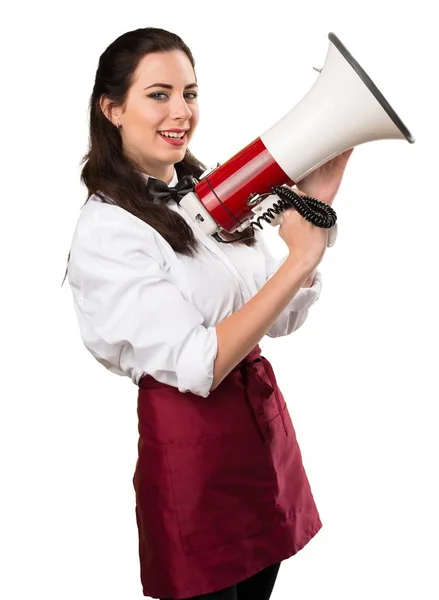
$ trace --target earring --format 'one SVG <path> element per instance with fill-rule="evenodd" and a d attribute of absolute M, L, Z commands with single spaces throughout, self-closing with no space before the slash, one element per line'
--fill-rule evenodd
<path fill-rule="evenodd" d="M 117 119 L 115 126 L 116 124 L 116 128 L 119 130 L 121 127 L 120 123 Z"/>

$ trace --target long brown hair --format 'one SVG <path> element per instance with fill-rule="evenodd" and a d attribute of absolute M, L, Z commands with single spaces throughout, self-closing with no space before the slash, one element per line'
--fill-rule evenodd
<path fill-rule="evenodd" d="M 185 52 L 195 71 L 195 61 L 189 48 L 178 35 L 159 28 L 148 27 L 125 33 L 112 42 L 100 57 L 89 105 L 89 149 L 82 161 L 81 182 L 86 185 L 88 192 L 86 203 L 93 194 L 102 194 L 113 203 L 128 211 L 153 227 L 171 246 L 175 252 L 191 256 L 196 254 L 199 244 L 191 228 L 179 214 L 169 209 L 166 205 L 154 204 L 147 191 L 146 180 L 142 175 L 143 169 L 123 152 L 121 133 L 104 115 L 100 106 L 101 96 L 107 97 L 116 106 L 123 106 L 139 63 L 144 56 L 150 53 L 179 50 Z M 190 173 L 197 179 L 207 168 L 187 150 L 183 160 L 175 165 L 178 178 Z M 256 241 L 250 226 L 241 232 L 240 237 L 247 237 L 247 240 L 232 242 L 253 246 Z"/>

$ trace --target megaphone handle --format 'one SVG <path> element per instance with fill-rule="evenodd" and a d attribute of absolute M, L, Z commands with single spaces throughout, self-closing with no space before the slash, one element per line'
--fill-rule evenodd
<path fill-rule="evenodd" d="M 271 219 L 270 225 L 273 226 L 279 226 L 281 225 L 283 221 L 283 217 L 282 214 L 278 214 L 272 221 Z"/>

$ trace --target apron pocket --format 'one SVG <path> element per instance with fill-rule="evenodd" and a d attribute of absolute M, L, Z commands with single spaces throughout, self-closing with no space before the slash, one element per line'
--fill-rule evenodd
<path fill-rule="evenodd" d="M 184 552 L 189 553 L 217 548 L 251 536 L 282 523 L 287 518 L 277 506 L 278 488 L 277 477 L 270 450 L 271 446 L 262 442 L 256 429 L 252 429 L 227 435 L 167 444 L 165 446 L 181 540 Z"/>

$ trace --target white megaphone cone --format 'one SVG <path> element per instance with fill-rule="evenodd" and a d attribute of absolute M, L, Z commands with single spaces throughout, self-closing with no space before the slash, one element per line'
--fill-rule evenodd
<path fill-rule="evenodd" d="M 330 42 L 325 63 L 314 85 L 304 98 L 276 124 L 260 137 L 262 141 L 274 159 L 295 184 L 333 157 L 348 149 L 366 142 L 388 139 L 406 139 L 413 144 L 414 138 L 372 81 L 335 35 L 331 32 L 328 37 Z"/>
<path fill-rule="evenodd" d="M 180 202 L 184 210 L 208 234 L 223 242 L 217 232 L 224 230 L 230 233 L 243 230 L 252 223 L 251 219 L 259 215 L 257 221 L 264 220 L 273 225 L 280 224 L 282 208 L 274 202 L 278 197 L 273 195 L 273 186 L 294 185 L 333 157 L 351 148 L 370 141 L 389 139 L 404 139 L 413 144 L 413 136 L 366 73 L 334 34 L 330 33 L 328 37 L 330 42 L 326 60 L 314 85 L 304 98 L 277 123 L 226 162 L 209 173 L 195 185 L 194 192 L 186 195 Z"/>

